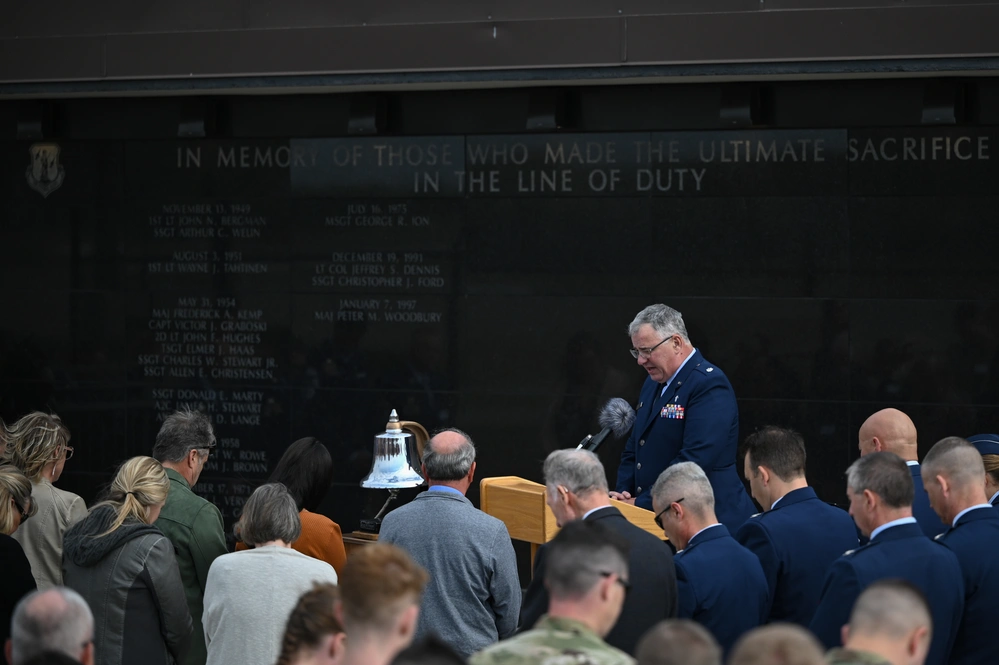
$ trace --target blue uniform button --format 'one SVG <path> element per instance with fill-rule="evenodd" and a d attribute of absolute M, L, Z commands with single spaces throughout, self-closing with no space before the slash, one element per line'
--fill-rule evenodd
<path fill-rule="evenodd" d="M 644 446 L 645 442 L 644 438 L 639 441 L 639 445 L 642 446 Z"/>
<path fill-rule="evenodd" d="M 639 471 L 642 467 L 641 463 L 637 463 L 636 467 Z"/>
<path fill-rule="evenodd" d="M 642 488 L 641 487 L 637 487 L 636 490 L 636 492 L 640 494 L 642 492 Z"/>

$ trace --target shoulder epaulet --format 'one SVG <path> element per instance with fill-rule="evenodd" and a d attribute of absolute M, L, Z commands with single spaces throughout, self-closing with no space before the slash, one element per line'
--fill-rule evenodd
<path fill-rule="evenodd" d="M 849 556 L 855 553 L 859 548 L 855 548 L 855 549 L 848 550 L 841 556 Z"/>
<path fill-rule="evenodd" d="M 759 513 L 754 514 L 748 519 L 752 519 L 757 518 L 765 514 L 763 512 L 759 512 Z"/>
<path fill-rule="evenodd" d="M 939 541 L 946 533 L 947 532 L 943 532 L 941 533 L 936 535 L 933 539 L 935 541 Z"/>

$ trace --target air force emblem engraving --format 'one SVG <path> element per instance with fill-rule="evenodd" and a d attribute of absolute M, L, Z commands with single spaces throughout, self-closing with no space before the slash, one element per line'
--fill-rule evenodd
<path fill-rule="evenodd" d="M 30 163 L 26 170 L 26 179 L 29 186 L 46 198 L 62 185 L 65 176 L 64 167 L 59 163 L 60 147 L 53 143 L 39 143 L 31 146 L 29 150 L 30 158 Z"/>

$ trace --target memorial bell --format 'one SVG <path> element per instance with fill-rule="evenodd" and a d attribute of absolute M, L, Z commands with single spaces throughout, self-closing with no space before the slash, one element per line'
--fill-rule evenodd
<path fill-rule="evenodd" d="M 363 488 L 389 489 L 390 495 L 374 519 L 361 519 L 361 530 L 377 533 L 380 527 L 381 519 L 389 505 L 397 496 L 400 489 L 416 487 L 426 482 L 421 471 L 421 460 L 424 447 L 429 438 L 427 430 L 417 422 L 399 420 L 397 412 L 393 408 L 385 432 L 375 435 L 374 440 L 372 468 L 360 483 Z"/>

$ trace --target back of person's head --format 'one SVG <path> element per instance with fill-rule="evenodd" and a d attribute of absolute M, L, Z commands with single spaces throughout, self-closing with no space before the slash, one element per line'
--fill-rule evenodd
<path fill-rule="evenodd" d="M 636 655 L 637 665 L 722 665 L 722 649 L 712 634 L 699 624 L 689 619 L 670 619 L 661 622 L 649 629 L 637 644 Z"/>
<path fill-rule="evenodd" d="M 604 468 L 598 456 L 593 451 L 572 449 L 553 450 L 544 461 L 543 472 L 545 484 L 550 488 L 564 487 L 570 492 L 580 496 L 584 496 L 594 492 L 605 494 L 609 491 Z"/>
<path fill-rule="evenodd" d="M 1 464 L 0 469 L 0 533 L 9 535 L 13 533 L 19 523 L 18 519 L 22 514 L 29 517 L 35 514 L 36 506 L 31 496 L 32 492 L 32 485 L 26 476 L 17 468 L 9 464 Z"/>
<path fill-rule="evenodd" d="M 825 665 L 825 659 L 821 645 L 813 635 L 802 627 L 791 624 L 772 624 L 754 629 L 741 637 L 733 647 L 728 661 L 728 665 Z"/>
<path fill-rule="evenodd" d="M 450 646 L 434 634 L 430 634 L 401 651 L 392 661 L 391 665 L 465 665 L 466 661 Z"/>
<path fill-rule="evenodd" d="M 336 606 L 339 601 L 339 592 L 336 586 L 328 583 L 318 584 L 302 595 L 289 615 L 282 641 L 280 653 L 276 665 L 291 665 L 312 655 L 321 656 L 326 660 L 334 661 L 344 648 L 343 639 L 345 630 L 335 611 Z"/>
<path fill-rule="evenodd" d="M 293 497 L 299 510 L 315 511 L 327 494 L 333 479 L 333 468 L 332 457 L 324 444 L 314 437 L 306 437 L 293 442 L 284 453 L 269 478 L 267 482 L 284 484 Z"/>
<path fill-rule="evenodd" d="M 861 450 L 862 454 L 869 451 L 875 438 L 880 442 L 883 451 L 895 453 L 906 458 L 910 455 L 914 456 L 916 452 L 918 439 L 916 427 L 909 416 L 900 410 L 892 408 L 887 408 L 874 413 L 861 425 L 858 435 L 861 440 Z"/>
<path fill-rule="evenodd" d="M 19 469 L 31 480 L 35 482 L 39 480 L 46 465 L 58 459 L 70 440 L 70 431 L 57 415 L 35 411 L 24 416 L 6 428 L 7 447 L 4 458 Z"/>
<path fill-rule="evenodd" d="M 177 463 L 184 459 L 192 450 L 208 449 L 214 446 L 216 441 L 214 430 L 209 417 L 199 411 L 187 409 L 180 409 L 164 419 L 153 446 L 152 457 L 161 462 Z"/>
<path fill-rule="evenodd" d="M 80 661 L 62 653 L 58 652 L 46 651 L 26 661 L 23 665 L 82 665 Z"/>
<path fill-rule="evenodd" d="M 113 481 L 106 493 L 106 499 L 99 505 L 109 505 L 113 507 L 117 515 L 115 520 L 105 535 L 116 530 L 127 521 L 132 520 L 151 524 L 150 518 L 153 507 L 162 504 L 166 501 L 170 488 L 170 481 L 161 463 L 150 457 L 138 456 L 125 461 L 119 468 Z"/>
<path fill-rule="evenodd" d="M 448 428 L 439 431 L 425 444 L 422 456 L 422 462 L 425 468 L 428 480 L 439 481 L 457 481 L 467 477 L 476 458 L 476 451 L 474 443 L 468 434 L 456 428 Z"/>
<path fill-rule="evenodd" d="M 94 620 L 90 609 L 86 602 L 77 592 L 65 587 L 55 587 L 30 593 L 20 600 L 14 611 L 11 623 L 11 637 L 8 656 L 12 665 L 24 665 L 31 659 L 39 656 L 46 652 L 57 652 L 82 662 L 92 659 Z"/>
<path fill-rule="evenodd" d="M 914 486 L 911 474 L 905 462 L 899 456 L 889 452 L 875 452 L 859 458 L 847 469 L 847 485 L 854 494 L 862 494 L 866 489 L 876 494 L 887 507 L 895 509 L 912 506 L 914 495 Z"/>
<path fill-rule="evenodd" d="M 921 465 L 921 471 L 926 477 L 945 476 L 953 486 L 960 488 L 973 486 L 984 488 L 985 470 L 982 457 L 974 446 L 963 438 L 952 436 L 940 440 L 930 449 Z"/>
<path fill-rule="evenodd" d="M 781 480 L 787 482 L 804 477 L 806 465 L 806 450 L 802 436 L 794 430 L 775 426 L 766 426 L 748 436 L 743 445 L 743 453 L 748 456 L 749 464 L 755 476 L 759 474 L 758 466 L 766 467 Z"/>
<path fill-rule="evenodd" d="M 926 598 L 919 588 L 904 580 L 898 579 L 879 580 L 867 587 L 854 604 L 848 625 L 844 631 L 844 643 L 849 647 L 851 642 L 868 638 L 895 643 L 925 658 L 932 635 L 932 619 Z"/>
<path fill-rule="evenodd" d="M 651 491 L 653 498 L 665 506 L 683 497 L 685 509 L 699 518 L 705 518 L 714 513 L 715 501 L 713 491 L 705 472 L 695 462 L 681 462 L 668 467 L 662 472 L 653 485 Z"/>
<path fill-rule="evenodd" d="M 241 515 L 233 529 L 235 537 L 251 547 L 274 541 L 281 541 L 289 545 L 297 540 L 301 533 L 301 523 L 298 508 L 294 498 L 282 483 L 267 483 L 257 488 L 243 506 Z"/>
<path fill-rule="evenodd" d="M 565 525 L 548 545 L 544 582 L 552 599 L 561 600 L 578 600 L 585 596 L 606 576 L 615 575 L 624 582 L 628 582 L 628 544 L 618 534 L 596 521 L 576 520 Z"/>
<path fill-rule="evenodd" d="M 429 578 L 427 572 L 417 564 L 401 548 L 385 543 L 377 543 L 356 549 L 348 559 L 340 580 L 340 588 L 344 622 L 349 640 L 354 640 L 357 634 L 374 636 L 391 633 L 395 629 L 400 616 L 411 609 L 417 610 L 423 590 Z M 415 628 L 416 611 L 412 611 L 412 620 Z"/>

